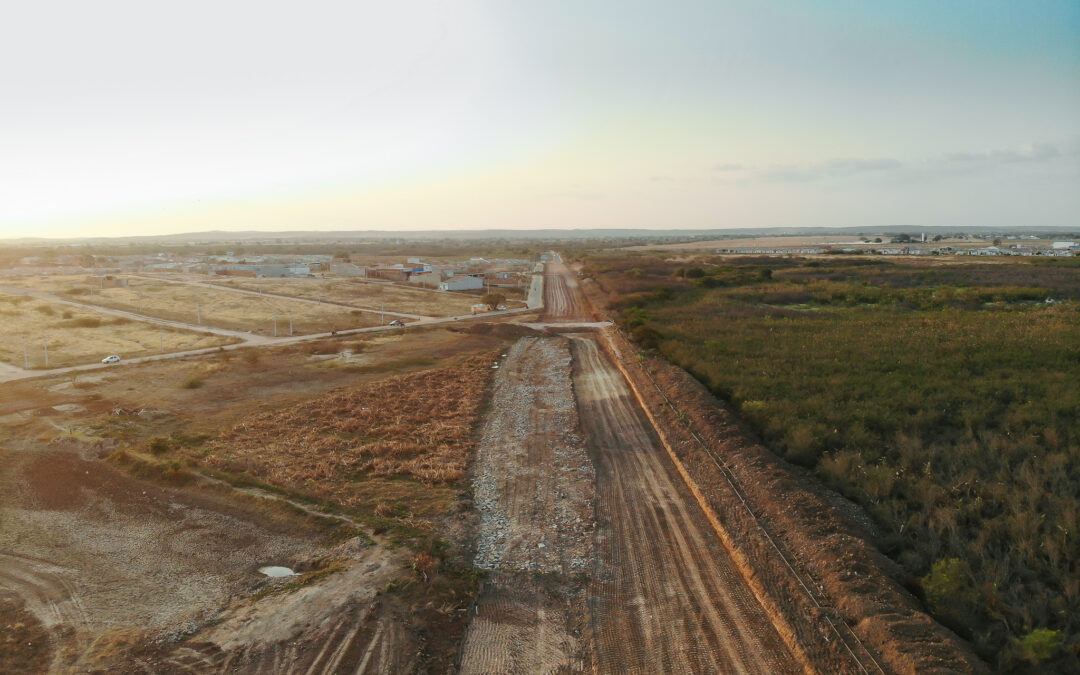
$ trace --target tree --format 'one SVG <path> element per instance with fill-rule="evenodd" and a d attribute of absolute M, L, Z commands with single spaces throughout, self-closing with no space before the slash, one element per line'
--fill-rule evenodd
<path fill-rule="evenodd" d="M 486 293 L 481 299 L 481 302 L 488 306 L 488 310 L 496 310 L 498 306 L 503 305 L 506 299 L 504 294 L 493 292 Z"/>

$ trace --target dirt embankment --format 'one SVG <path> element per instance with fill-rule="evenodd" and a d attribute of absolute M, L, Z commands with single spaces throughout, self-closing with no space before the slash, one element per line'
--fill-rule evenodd
<path fill-rule="evenodd" d="M 638 396 L 659 427 L 665 441 L 697 490 L 699 497 L 718 517 L 718 523 L 758 591 L 767 594 L 813 662 L 827 664 L 854 658 L 869 672 L 984 672 L 986 668 L 965 643 L 924 613 L 916 600 L 888 572 L 895 567 L 860 536 L 831 503 L 824 487 L 799 475 L 760 444 L 732 413 L 686 372 L 657 357 L 640 362 L 636 350 L 619 332 L 605 331 L 605 345 L 631 381 Z M 597 295 L 587 282 L 583 288 L 592 301 Z"/>

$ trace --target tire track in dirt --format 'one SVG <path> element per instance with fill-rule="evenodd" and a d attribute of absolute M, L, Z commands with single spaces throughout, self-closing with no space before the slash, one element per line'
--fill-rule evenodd
<path fill-rule="evenodd" d="M 548 322 L 588 320 L 588 316 L 583 311 L 584 304 L 580 296 L 582 291 L 577 287 L 577 283 L 564 263 L 549 263 L 546 268 L 544 276 L 544 321 Z"/>
<path fill-rule="evenodd" d="M 63 652 L 79 652 L 90 644 L 80 629 L 90 623 L 89 616 L 80 599 L 75 585 L 64 578 L 67 571 L 46 561 L 10 554 L 0 553 L 0 587 L 11 591 L 24 600 L 27 607 L 50 632 L 54 643 L 53 654 L 58 658 Z"/>
<path fill-rule="evenodd" d="M 589 592 L 590 623 L 594 665 L 598 671 L 627 673 L 694 672 L 785 673 L 804 670 L 796 662 L 663 453 L 658 440 L 621 377 L 591 338 L 577 337 L 571 340 L 575 360 L 574 382 L 582 428 L 593 455 L 597 476 L 598 558 Z"/>

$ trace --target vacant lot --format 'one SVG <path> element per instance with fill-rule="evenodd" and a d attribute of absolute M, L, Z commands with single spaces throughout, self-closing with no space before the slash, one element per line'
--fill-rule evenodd
<path fill-rule="evenodd" d="M 428 316 L 453 316 L 469 314 L 471 305 L 477 301 L 476 297 L 460 294 L 408 288 L 391 284 L 351 278 L 321 279 L 268 279 L 236 277 L 232 278 L 210 278 L 213 283 L 249 290 L 263 291 L 267 293 L 340 303 L 362 308 Z"/>
<path fill-rule="evenodd" d="M 47 343 L 49 367 L 60 367 L 94 362 L 113 353 L 127 358 L 210 347 L 232 343 L 236 340 L 215 335 L 164 328 L 151 324 L 108 315 L 60 303 L 49 302 L 27 297 L 0 294 L 0 360 L 22 367 L 28 358 L 30 368 L 45 368 L 45 347 Z"/>
<path fill-rule="evenodd" d="M 474 447 L 474 430 L 496 354 L 471 358 L 461 365 L 392 376 L 281 410 L 245 418 L 205 449 L 204 464 L 234 474 L 241 474 L 325 500 L 386 515 L 411 510 L 447 512 L 457 491 L 452 487 L 463 479 L 465 464 Z"/>
<path fill-rule="evenodd" d="M 96 288 L 97 280 L 82 276 L 29 278 L 12 281 L 28 287 L 53 293 L 70 300 L 193 324 L 198 324 L 273 336 L 276 316 L 278 336 L 290 334 L 290 320 L 295 334 L 315 333 L 379 325 L 379 315 L 334 305 L 320 305 L 270 296 L 258 296 L 225 290 L 138 278 L 129 278 L 127 287 Z"/>
<path fill-rule="evenodd" d="M 588 268 L 621 311 L 624 325 L 641 344 L 655 348 L 732 403 L 776 453 L 812 469 L 824 480 L 863 506 L 880 527 L 879 547 L 902 565 L 936 617 L 971 640 L 983 656 L 1005 670 L 1037 663 L 1048 672 L 1080 669 L 1080 539 L 1073 536 L 1080 520 L 1080 307 L 1080 265 L 1071 261 L 913 265 L 879 261 L 745 260 L 726 265 L 703 259 L 699 267 L 644 257 L 594 258 Z"/>
<path fill-rule="evenodd" d="M 364 339 L 340 339 L 293 346 L 217 353 L 198 358 L 129 365 L 122 371 L 99 371 L 8 383 L 0 389 L 0 623 L 12 634 L 0 639 L 0 659 L 28 671 L 48 662 L 59 672 L 275 672 L 286 661 L 304 672 L 331 673 L 365 662 L 377 672 L 447 671 L 462 628 L 459 607 L 474 578 L 456 571 L 443 532 L 417 514 L 458 512 L 459 489 L 450 481 L 434 486 L 395 472 L 460 467 L 468 441 L 455 414 L 484 400 L 460 385 L 464 371 L 486 379 L 490 367 L 466 362 L 500 347 L 499 339 L 432 328 Z M 351 392 L 382 392 L 382 421 L 369 427 L 387 435 L 386 448 L 398 440 L 393 396 L 424 392 L 434 374 L 412 381 L 408 373 L 450 369 L 455 375 L 440 379 L 441 400 L 424 401 L 413 417 L 423 418 L 425 435 L 407 437 L 409 454 L 389 457 L 384 476 L 355 480 L 371 501 L 340 504 L 346 492 L 294 490 L 214 471 L 235 484 L 206 477 L 201 459 L 232 442 L 246 448 L 241 424 L 283 422 L 275 450 L 288 454 L 284 439 L 307 442 L 313 422 L 299 413 L 314 401 L 348 402 Z M 263 565 L 286 565 L 301 574 L 273 582 L 257 571 Z M 364 433 L 335 429 L 340 438 L 362 446 Z M 341 473 L 326 485 L 345 485 Z M 391 530 L 385 537 L 371 522 Z"/>

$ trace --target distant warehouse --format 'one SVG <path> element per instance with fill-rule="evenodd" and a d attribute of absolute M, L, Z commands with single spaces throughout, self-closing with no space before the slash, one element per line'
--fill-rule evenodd
<path fill-rule="evenodd" d="M 484 286 L 484 281 L 482 277 L 474 276 L 454 276 L 440 282 L 438 288 L 443 291 L 454 291 L 481 290 Z"/>
<path fill-rule="evenodd" d="M 227 264 L 211 266 L 210 271 L 213 274 L 227 276 L 272 277 L 305 277 L 311 275 L 312 264 Z"/>

